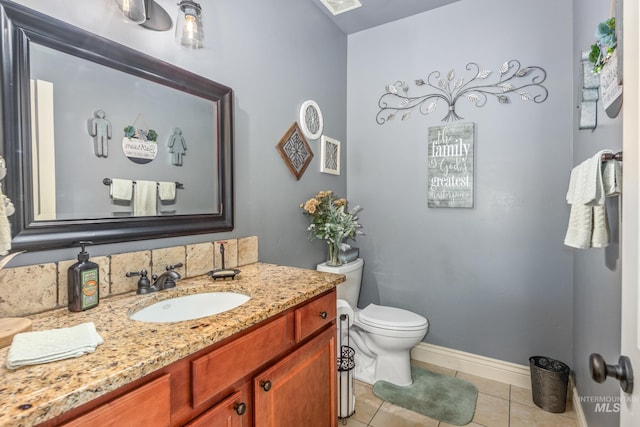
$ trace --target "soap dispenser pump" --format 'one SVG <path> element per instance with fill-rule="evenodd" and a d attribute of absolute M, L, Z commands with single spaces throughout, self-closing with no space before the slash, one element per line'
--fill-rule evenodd
<path fill-rule="evenodd" d="M 89 261 L 89 253 L 85 250 L 85 246 L 93 243 L 86 241 L 80 241 L 81 251 L 78 255 L 78 262 L 68 268 L 68 310 L 74 312 L 78 312 L 90 309 L 97 306 L 99 302 L 99 267 L 96 263 Z"/>

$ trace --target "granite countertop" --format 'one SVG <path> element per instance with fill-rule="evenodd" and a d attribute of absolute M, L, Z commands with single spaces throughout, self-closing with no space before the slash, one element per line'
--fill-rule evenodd
<path fill-rule="evenodd" d="M 74 326 L 86 322 L 93 322 L 104 341 L 93 353 L 77 358 L 8 370 L 5 365 L 8 347 L 0 350 L 2 384 L 0 388 L 0 427 L 9 426 L 15 427 L 36 425 L 83 404 L 181 359 L 335 287 L 344 280 L 344 276 L 304 269 L 260 263 L 240 267 L 241 273 L 233 280 L 213 280 L 205 275 L 179 281 L 176 288 L 148 295 L 127 294 L 102 300 L 97 308 L 75 314 L 63 308 L 31 317 L 34 331 Z M 173 323 L 147 323 L 134 321 L 128 318 L 128 313 L 160 300 L 190 293 L 228 290 L 241 292 L 252 296 L 249 301 L 230 311 L 199 319 Z"/>

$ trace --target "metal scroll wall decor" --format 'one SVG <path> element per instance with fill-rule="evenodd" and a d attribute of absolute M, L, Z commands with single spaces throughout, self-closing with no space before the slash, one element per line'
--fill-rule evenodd
<path fill-rule="evenodd" d="M 489 98 L 495 98 L 498 103 L 505 104 L 511 103 L 512 98 L 519 98 L 523 101 L 544 102 L 548 96 L 548 89 L 543 85 L 547 76 L 546 72 L 542 67 L 536 66 L 522 67 L 518 60 L 509 60 L 501 65 L 498 71 L 498 81 L 490 84 L 489 80 L 493 74 L 492 70 L 481 69 L 479 65 L 473 62 L 467 63 L 468 77 L 458 77 L 453 69 L 444 76 L 438 71 L 431 72 L 426 79 L 417 79 L 414 83 L 419 90 L 427 89 L 429 93 L 414 96 L 409 94 L 410 87 L 406 82 L 400 81 L 387 85 L 386 91 L 378 100 L 379 111 L 376 116 L 376 122 L 381 125 L 400 116 L 402 121 L 408 119 L 414 111 L 418 111 L 425 116 L 435 112 L 440 100 L 446 104 L 447 112 L 442 121 L 455 121 L 463 118 L 456 112 L 456 104 L 460 99 L 464 99 L 478 107 L 483 107 L 487 102 Z"/>

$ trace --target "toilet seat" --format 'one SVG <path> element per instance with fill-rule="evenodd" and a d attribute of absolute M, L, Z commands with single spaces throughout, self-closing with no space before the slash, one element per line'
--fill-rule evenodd
<path fill-rule="evenodd" d="M 379 329 L 393 330 L 398 331 L 419 331 L 425 329 L 428 325 L 427 319 L 420 315 L 410 311 L 394 307 L 375 305 L 377 304 L 370 304 L 358 312 L 356 317 L 359 323 Z"/>

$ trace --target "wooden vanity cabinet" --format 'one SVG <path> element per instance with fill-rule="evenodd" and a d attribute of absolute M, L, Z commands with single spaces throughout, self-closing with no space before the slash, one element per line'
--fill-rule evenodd
<path fill-rule="evenodd" d="M 72 427 L 146 427 L 178 426 L 195 427 L 275 427 L 282 426 L 329 427 L 337 425 L 336 402 L 336 292 L 334 288 L 309 301 L 266 320 L 251 328 L 136 381 L 45 423 L 41 427 L 59 426 Z"/>

